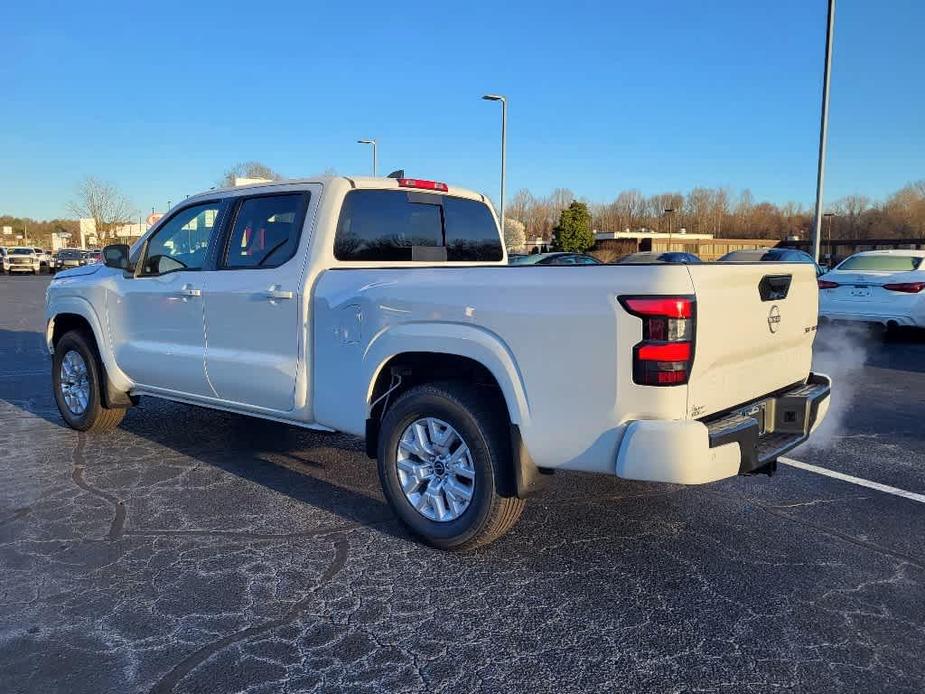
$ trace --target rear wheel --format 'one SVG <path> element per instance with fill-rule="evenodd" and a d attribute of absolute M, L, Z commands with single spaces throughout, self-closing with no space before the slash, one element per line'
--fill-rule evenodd
<path fill-rule="evenodd" d="M 504 497 L 499 494 L 501 476 L 510 464 L 511 450 L 506 425 L 506 413 L 491 394 L 461 383 L 449 382 L 421 385 L 408 390 L 387 411 L 382 423 L 378 454 L 379 475 L 386 498 L 404 524 L 428 543 L 441 549 L 468 550 L 491 542 L 508 532 L 518 520 L 525 502 L 517 497 Z"/>
<path fill-rule="evenodd" d="M 52 376 L 56 403 L 63 418 L 71 428 L 81 431 L 101 432 L 115 429 L 124 417 L 125 409 L 104 407 L 101 395 L 103 385 L 96 348 L 82 331 L 70 331 L 61 337 L 55 348 Z"/>

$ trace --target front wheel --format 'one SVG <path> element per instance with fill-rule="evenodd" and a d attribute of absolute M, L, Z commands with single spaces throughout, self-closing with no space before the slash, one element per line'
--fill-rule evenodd
<path fill-rule="evenodd" d="M 106 408 L 103 404 L 101 395 L 103 384 L 96 349 L 83 332 L 71 331 L 62 336 L 55 347 L 52 376 L 55 400 L 61 414 L 68 426 L 79 431 L 103 432 L 116 428 L 124 416 L 126 410 L 117 408 Z"/>
<path fill-rule="evenodd" d="M 520 498 L 500 496 L 499 491 L 501 477 L 511 463 L 511 452 L 506 413 L 493 394 L 461 383 L 448 382 L 421 385 L 407 390 L 387 411 L 382 422 L 378 453 L 379 476 L 386 497 L 400 519 L 410 530 L 433 546 L 450 550 L 467 550 L 490 543 L 508 532 L 518 521 L 525 503 Z"/>

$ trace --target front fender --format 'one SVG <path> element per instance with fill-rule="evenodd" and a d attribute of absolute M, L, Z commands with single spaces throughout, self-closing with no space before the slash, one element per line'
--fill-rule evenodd
<path fill-rule="evenodd" d="M 111 385 L 120 391 L 127 392 L 135 385 L 121 370 L 116 363 L 112 351 L 108 333 L 92 304 L 85 298 L 73 295 L 57 297 L 50 297 L 46 309 L 46 344 L 50 354 L 54 353 L 53 337 L 55 320 L 56 316 L 63 314 L 75 314 L 85 319 L 90 326 L 94 336 L 99 353 Z"/>
<path fill-rule="evenodd" d="M 498 335 L 479 326 L 448 322 L 428 321 L 406 323 L 385 327 L 374 336 L 367 346 L 362 359 L 364 379 L 367 384 L 366 402 L 369 407 L 377 378 L 388 361 L 397 355 L 408 352 L 424 352 L 453 355 L 469 358 L 481 364 L 490 371 L 501 388 L 512 424 L 524 426 L 530 423 L 530 407 L 522 377 L 510 350 Z"/>

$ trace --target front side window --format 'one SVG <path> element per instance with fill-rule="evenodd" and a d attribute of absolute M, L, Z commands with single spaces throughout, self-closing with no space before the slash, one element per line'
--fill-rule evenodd
<path fill-rule="evenodd" d="M 246 198 L 239 205 L 234 224 L 225 252 L 223 267 L 231 269 L 276 267 L 284 263 L 294 256 L 299 241 L 307 195 L 299 193 Z"/>
<path fill-rule="evenodd" d="M 183 209 L 170 219 L 150 239 L 141 275 L 157 275 L 184 270 L 200 270 L 204 265 L 210 240 L 222 206 L 222 202 L 210 202 Z"/>
<path fill-rule="evenodd" d="M 488 207 L 481 202 L 454 197 L 397 190 L 356 190 L 346 194 L 335 237 L 334 252 L 338 260 L 357 261 L 497 261 L 502 259 L 503 253 L 497 227 Z"/>

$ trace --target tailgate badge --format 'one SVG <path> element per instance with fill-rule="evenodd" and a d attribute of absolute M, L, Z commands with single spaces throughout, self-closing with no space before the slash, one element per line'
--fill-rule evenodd
<path fill-rule="evenodd" d="M 781 321 L 779 306 L 775 305 L 770 308 L 768 319 L 768 326 L 771 333 L 776 333 L 779 328 Z"/>

